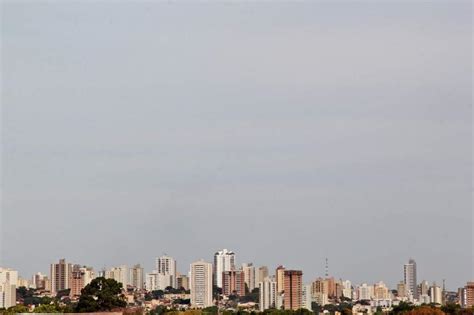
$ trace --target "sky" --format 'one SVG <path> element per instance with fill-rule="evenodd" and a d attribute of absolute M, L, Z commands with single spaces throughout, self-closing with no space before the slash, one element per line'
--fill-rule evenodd
<path fill-rule="evenodd" d="M 302 269 L 307 282 L 324 275 L 327 256 L 330 275 L 357 283 L 383 281 L 393 287 L 403 278 L 403 266 L 412 256 L 418 263 L 418 280 L 445 282 L 452 291 L 473 278 L 472 163 L 472 34 L 470 1 L 335 1 L 262 2 L 120 1 L 2 1 L 1 58 L 2 143 L 0 265 L 15 268 L 26 278 L 39 271 L 47 274 L 50 264 L 63 257 L 72 262 L 101 268 L 140 262 L 150 273 L 156 257 L 166 253 L 177 259 L 179 272 L 186 273 L 191 262 L 202 258 L 210 262 L 215 251 L 224 247 L 237 252 L 237 262 Z"/>

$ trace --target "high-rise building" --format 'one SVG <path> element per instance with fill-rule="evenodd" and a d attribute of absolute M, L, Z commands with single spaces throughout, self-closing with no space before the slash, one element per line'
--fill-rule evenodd
<path fill-rule="evenodd" d="M 296 310 L 302 308 L 302 271 L 298 270 L 284 270 L 284 308 L 287 310 Z"/>
<path fill-rule="evenodd" d="M 39 290 L 45 290 L 46 288 L 46 283 L 47 276 L 39 272 L 32 277 L 32 281 L 33 287 Z"/>
<path fill-rule="evenodd" d="M 192 263 L 190 267 L 191 275 L 190 280 L 191 288 L 190 286 L 191 296 L 191 306 L 195 308 L 203 308 L 208 307 L 213 305 L 213 291 L 212 278 L 213 268 L 211 263 L 208 263 L 201 260 L 196 262 Z"/>
<path fill-rule="evenodd" d="M 71 276 L 70 281 L 70 297 L 79 297 L 81 294 L 82 289 L 85 287 L 85 273 L 83 268 L 79 265 L 74 265 L 72 268 Z"/>
<path fill-rule="evenodd" d="M 465 295 L 465 301 L 464 303 L 465 307 L 470 308 L 474 306 L 474 282 L 467 282 L 466 286 L 464 288 L 464 293 L 465 291 L 464 297 Z"/>
<path fill-rule="evenodd" d="M 176 280 L 177 272 L 177 264 L 175 259 L 169 256 L 165 255 L 160 257 L 156 258 L 156 269 L 157 273 L 163 276 L 160 285 L 164 289 L 169 286 L 176 288 L 177 286 Z"/>
<path fill-rule="evenodd" d="M 69 281 L 70 281 L 72 273 L 72 264 L 67 263 L 65 259 L 59 259 L 59 263 L 55 263 L 51 264 L 50 268 L 51 290 L 52 295 L 56 295 L 59 291 L 69 289 L 70 287 Z"/>
<path fill-rule="evenodd" d="M 142 290 L 143 289 L 145 280 L 144 279 L 144 271 L 143 266 L 142 268 L 140 264 L 136 264 L 129 270 L 130 276 L 130 282 L 129 280 L 130 285 L 138 290 Z"/>
<path fill-rule="evenodd" d="M 353 299 L 352 298 L 352 286 L 351 281 L 347 280 L 342 282 L 343 288 L 342 293 L 345 298 Z"/>
<path fill-rule="evenodd" d="M 274 278 L 270 278 L 266 277 L 263 281 L 259 282 L 258 286 L 259 288 L 259 308 L 262 312 L 267 309 L 276 308 L 277 288 L 276 282 Z"/>
<path fill-rule="evenodd" d="M 223 271 L 223 282 L 222 291 L 223 295 L 229 296 L 231 295 L 244 296 L 246 292 L 245 291 L 245 275 L 242 270 Z"/>
<path fill-rule="evenodd" d="M 276 268 L 275 276 L 277 285 L 277 292 L 280 293 L 284 291 L 285 287 L 284 281 L 285 277 L 284 275 L 285 269 L 285 267 L 281 265 Z"/>
<path fill-rule="evenodd" d="M 266 266 L 261 266 L 261 268 L 260 266 L 256 272 L 255 279 L 255 281 L 256 285 L 261 282 L 262 282 L 269 276 L 268 267 Z"/>
<path fill-rule="evenodd" d="M 94 278 L 95 280 L 95 272 L 93 268 L 91 267 L 90 267 L 85 266 L 81 267 L 81 270 L 84 274 L 84 285 L 86 286 L 91 283 Z"/>
<path fill-rule="evenodd" d="M 372 286 L 367 285 L 367 283 L 364 283 L 358 287 L 358 300 L 371 300 L 374 296 L 374 287 Z"/>
<path fill-rule="evenodd" d="M 183 288 L 185 290 L 189 290 L 190 285 L 189 284 L 189 277 L 185 275 L 178 275 L 177 278 L 177 288 L 179 289 Z"/>
<path fill-rule="evenodd" d="M 6 282 L 0 283 L 0 308 L 4 308 L 7 309 L 16 305 L 16 285 L 12 284 L 10 284 L 7 280 Z"/>
<path fill-rule="evenodd" d="M 430 288 L 429 293 L 430 291 L 430 303 L 441 304 L 442 304 L 442 291 L 440 287 L 434 283 L 433 284 Z"/>
<path fill-rule="evenodd" d="M 242 270 L 244 274 L 245 284 L 246 284 L 249 291 L 251 292 L 255 287 L 255 268 L 252 263 L 245 263 L 243 264 L 242 265 Z"/>
<path fill-rule="evenodd" d="M 146 274 L 145 281 L 145 287 L 147 291 L 153 291 L 158 290 L 158 275 L 155 270 L 155 272 L 149 273 Z"/>
<path fill-rule="evenodd" d="M 418 291 L 417 293 L 419 298 L 422 295 L 428 295 L 429 293 L 429 285 L 428 281 L 424 280 L 418 285 L 417 290 Z"/>
<path fill-rule="evenodd" d="M 0 284 L 7 283 L 11 284 L 9 285 L 15 285 L 17 288 L 18 286 L 18 279 L 19 279 L 18 275 L 18 271 L 14 270 L 10 268 L 0 268 Z"/>
<path fill-rule="evenodd" d="M 404 281 L 400 281 L 397 285 L 397 289 L 398 297 L 400 298 L 404 298 L 408 297 L 407 291 L 407 287 Z"/>
<path fill-rule="evenodd" d="M 389 299 L 389 290 L 385 284 L 381 281 L 374 285 L 374 299 L 377 300 L 385 300 Z"/>
<path fill-rule="evenodd" d="M 336 297 L 336 283 L 334 278 L 333 277 L 329 277 L 325 279 L 327 281 L 328 285 L 328 296 L 332 298 Z"/>
<path fill-rule="evenodd" d="M 214 285 L 217 287 L 222 288 L 222 276 L 224 271 L 230 271 L 235 270 L 235 259 L 236 261 L 235 253 L 226 249 L 222 249 L 224 250 L 217 251 L 214 255 L 213 276 L 214 274 Z"/>
<path fill-rule="evenodd" d="M 404 282 L 406 286 L 407 294 L 408 295 L 412 295 L 415 300 L 418 296 L 417 283 L 417 269 L 415 260 L 410 258 L 408 263 L 404 265 Z"/>
<path fill-rule="evenodd" d="M 329 296 L 329 284 L 327 280 L 328 279 L 318 278 L 312 283 L 312 294 L 314 298 L 316 295 L 316 293 L 319 293 Z"/>
<path fill-rule="evenodd" d="M 109 268 L 111 269 L 106 270 L 105 274 L 105 278 L 112 279 L 113 279 L 118 282 L 121 283 L 123 288 L 126 289 L 129 284 L 129 273 L 128 268 L 125 264 L 120 266 L 116 267 Z"/>
<path fill-rule="evenodd" d="M 305 284 L 307 285 L 303 285 L 302 296 L 302 303 L 301 307 L 310 311 L 312 311 L 312 292 L 311 294 L 312 289 L 312 285 L 310 284 Z"/>

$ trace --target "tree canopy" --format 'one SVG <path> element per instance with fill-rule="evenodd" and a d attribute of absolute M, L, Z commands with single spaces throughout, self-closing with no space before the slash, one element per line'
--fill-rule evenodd
<path fill-rule="evenodd" d="M 122 293 L 122 284 L 112 279 L 107 279 L 103 277 L 100 277 L 95 279 L 82 290 L 80 299 L 76 307 L 76 312 L 87 312 L 108 311 L 119 308 L 122 308 L 126 306 L 125 296 Z"/>

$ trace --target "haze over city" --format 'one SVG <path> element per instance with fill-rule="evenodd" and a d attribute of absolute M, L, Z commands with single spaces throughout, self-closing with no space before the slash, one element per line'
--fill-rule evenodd
<path fill-rule="evenodd" d="M 325 274 L 325 258 L 329 258 L 329 274 L 358 283 L 383 280 L 393 288 L 403 277 L 403 265 L 413 256 L 418 264 L 418 279 L 436 280 L 454 290 L 474 278 L 472 202 L 471 2 L 338 2 L 258 3 L 102 2 L 2 2 L 2 185 L 0 265 L 13 267 L 26 277 L 47 269 L 61 258 L 97 267 L 139 263 L 151 271 L 155 257 L 167 253 L 178 260 L 178 269 L 184 272 L 199 258 L 211 261 L 215 251 L 226 247 L 236 252 L 239 264 L 252 261 L 255 265 L 279 266 L 302 270 L 307 282 Z"/>

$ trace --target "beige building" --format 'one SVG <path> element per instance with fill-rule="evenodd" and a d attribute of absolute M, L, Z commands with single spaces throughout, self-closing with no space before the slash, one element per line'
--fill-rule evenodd
<path fill-rule="evenodd" d="M 385 284 L 381 281 L 380 282 L 375 284 L 374 287 L 374 299 L 379 300 L 386 300 L 390 298 L 389 291 L 389 290 Z"/>
<path fill-rule="evenodd" d="M 58 263 L 51 264 L 50 268 L 51 290 L 52 295 L 56 295 L 59 291 L 69 289 L 70 285 L 69 281 L 70 281 L 72 273 L 72 264 L 67 263 L 65 259 L 60 259 Z"/>
<path fill-rule="evenodd" d="M 144 270 L 139 263 L 130 268 L 129 271 L 130 276 L 130 280 L 129 284 L 134 288 L 138 290 L 143 290 L 145 281 L 144 276 Z"/>
<path fill-rule="evenodd" d="M 3 308 L 8 309 L 8 308 L 16 305 L 16 285 L 12 284 L 7 283 L 9 282 L 3 282 L 5 283 L 0 283 L 0 308 Z"/>
<path fill-rule="evenodd" d="M 247 287 L 250 292 L 254 289 L 256 284 L 255 281 L 255 268 L 252 263 L 246 263 L 242 264 L 242 270 L 244 274 L 244 280 Z"/>
<path fill-rule="evenodd" d="M 284 278 L 285 267 L 280 265 L 276 269 L 275 275 L 277 286 L 277 292 L 280 293 L 284 291 L 285 287 L 284 281 L 285 277 Z"/>
<path fill-rule="evenodd" d="M 185 290 L 189 290 L 190 287 L 189 282 L 189 277 L 185 275 L 178 275 L 177 278 L 177 287 L 178 289 L 183 288 Z"/>
<path fill-rule="evenodd" d="M 466 286 L 464 287 L 465 295 L 465 307 L 470 308 L 474 306 L 474 282 L 467 282 Z"/>
<path fill-rule="evenodd" d="M 208 307 L 213 305 L 213 267 L 211 263 L 205 262 L 203 260 L 192 263 L 190 267 L 191 271 L 190 287 L 191 295 L 191 307 L 198 308 L 203 308 Z"/>

